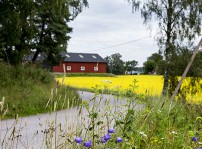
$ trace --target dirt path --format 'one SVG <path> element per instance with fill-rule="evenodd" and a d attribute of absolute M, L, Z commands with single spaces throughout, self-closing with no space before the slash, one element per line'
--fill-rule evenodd
<path fill-rule="evenodd" d="M 50 113 L 48 114 L 41 114 L 33 116 L 20 118 L 17 121 L 13 119 L 5 120 L 0 122 L 0 130 L 1 128 L 0 137 L 0 142 L 1 142 L 0 146 L 2 149 L 4 148 L 29 149 L 31 148 L 34 149 L 44 148 L 45 144 L 45 139 L 49 134 L 50 130 L 53 129 L 62 136 L 62 134 L 66 134 L 67 132 L 68 131 L 73 129 L 79 122 L 78 113 L 78 109 L 76 108 L 71 108 L 73 109 L 59 111 Z M 94 93 L 84 92 L 79 91 L 79 93 L 81 100 L 86 100 L 88 101 L 90 106 L 92 106 L 92 102 L 89 101 L 95 97 Z M 105 100 L 110 98 L 110 105 L 115 105 L 117 101 L 115 96 L 109 95 L 98 95 L 100 96 L 96 96 L 96 103 L 97 101 L 98 103 L 101 98 Z M 143 107 L 141 106 L 143 105 L 140 105 L 136 106 L 137 110 Z M 88 113 L 85 111 L 83 111 L 82 115 L 86 115 Z M 125 100 L 121 100 L 123 101 L 117 104 L 122 104 L 126 101 Z M 61 141 L 63 140 L 59 138 L 58 138 L 54 138 Z M 101 109 L 104 104 L 103 103 L 105 102 L 101 103 Z M 52 141 L 54 140 L 49 140 Z"/>

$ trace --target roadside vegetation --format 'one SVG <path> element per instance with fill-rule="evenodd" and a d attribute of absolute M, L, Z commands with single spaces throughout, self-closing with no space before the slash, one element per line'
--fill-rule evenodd
<path fill-rule="evenodd" d="M 74 146 L 72 147 L 80 149 L 86 146 L 90 147 L 94 149 L 110 148 L 127 149 L 143 149 L 141 148 L 150 149 L 176 149 L 180 148 L 185 149 L 201 149 L 202 145 L 202 113 L 201 111 L 202 105 L 196 104 L 183 103 L 179 100 L 180 101 L 172 101 L 168 98 L 154 98 L 148 97 L 144 99 L 144 103 L 142 100 L 138 102 L 141 96 L 136 95 L 128 99 L 125 103 L 119 104 L 125 99 L 117 98 L 115 103 L 120 103 L 112 106 L 111 107 L 108 100 L 102 102 L 106 103 L 105 107 L 99 105 L 95 102 L 91 101 L 96 104 L 90 107 L 84 101 L 81 108 L 87 109 L 89 119 L 87 125 L 77 126 L 81 129 L 77 132 L 77 136 L 69 137 L 68 139 L 72 140 L 72 143 L 67 143 L 66 146 Z M 139 104 L 144 105 L 141 109 L 138 109 Z M 84 132 L 84 134 L 80 134 L 79 131 Z M 81 114 L 81 119 L 84 119 Z M 102 100 L 102 97 L 99 99 Z"/>
<path fill-rule="evenodd" d="M 42 69 L 31 66 L 12 66 L 2 63 L 0 65 L 0 99 L 4 99 L 4 107 L 7 113 L 3 117 L 4 119 L 32 115 L 53 111 L 55 106 L 58 110 L 67 108 L 74 105 L 77 105 L 79 101 L 79 98 L 76 90 L 71 87 L 61 85 L 57 84 L 55 80 L 53 75 L 49 72 Z"/>
<path fill-rule="evenodd" d="M 47 126 L 46 131 L 41 135 L 44 135 L 42 142 L 35 142 L 44 148 L 60 148 L 64 149 L 68 148 L 83 149 L 85 148 L 98 149 L 114 148 L 119 149 L 162 149 L 162 148 L 169 149 L 202 149 L 202 110 L 201 112 L 202 105 L 193 103 L 184 103 L 180 100 L 176 101 L 172 101 L 168 98 L 162 97 L 142 97 L 142 95 L 134 94 L 130 93 L 130 98 L 124 99 L 125 95 L 120 95 L 113 98 L 105 98 L 95 90 L 95 97 L 87 101 L 83 99 L 78 109 L 77 121 L 75 121 L 73 126 L 66 131 L 66 127 L 57 127 L 57 123 L 53 123 L 57 118 L 57 114 L 51 125 Z M 19 146 L 20 143 L 17 137 L 6 141 L 1 145 L 3 146 L 12 148 L 15 143 L 11 143 L 17 140 Z"/>

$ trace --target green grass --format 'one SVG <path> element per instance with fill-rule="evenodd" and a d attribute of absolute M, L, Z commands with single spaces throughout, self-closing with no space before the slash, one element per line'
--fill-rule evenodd
<path fill-rule="evenodd" d="M 129 113 L 129 120 L 127 119 L 127 115 L 124 119 L 124 125 L 125 129 L 121 132 L 124 137 L 129 140 L 127 145 L 126 141 L 123 145 L 123 148 L 133 148 L 131 147 L 140 148 L 153 148 L 157 149 L 164 148 L 168 149 L 173 148 L 171 149 L 186 148 L 192 148 L 202 146 L 197 143 L 191 141 L 192 137 L 196 136 L 200 138 L 202 137 L 202 132 L 200 128 L 202 127 L 202 121 L 196 118 L 202 117 L 202 113 L 201 111 L 202 105 L 196 104 L 185 104 L 180 101 L 171 101 L 170 99 L 162 98 L 147 98 L 145 103 L 146 107 L 144 110 L 132 115 Z M 133 123 L 130 123 L 131 119 L 130 118 L 134 118 Z"/>
<path fill-rule="evenodd" d="M 86 76 L 89 77 L 87 76 L 92 77 L 115 77 L 115 75 L 114 74 L 106 73 L 68 73 L 67 72 L 66 77 L 77 77 Z M 55 74 L 54 73 L 55 77 L 59 77 L 57 78 L 62 77 L 65 75 L 61 73 L 62 74 L 56 73 Z"/>
<path fill-rule="evenodd" d="M 111 106 L 107 104 L 109 102 L 105 101 L 106 107 L 102 106 L 100 111 L 99 107 L 98 102 L 93 102 L 93 107 L 89 109 L 86 103 L 83 103 L 83 108 L 86 108 L 88 112 L 88 118 L 90 119 L 87 126 L 77 126 L 79 129 L 77 133 L 77 137 L 81 136 L 84 142 L 91 140 L 92 142 L 92 149 L 112 148 L 127 149 L 198 149 L 198 147 L 202 147 L 202 111 L 199 109 L 202 109 L 202 105 L 198 104 L 188 104 L 181 101 L 172 101 L 168 98 L 159 97 L 157 98 L 148 97 L 144 98 L 144 103 L 142 99 L 139 103 L 144 105 L 144 108 L 138 111 L 134 109 L 134 98 L 138 99 L 138 97 L 129 98 L 126 104 L 120 105 L 119 106 L 115 105 Z M 102 136 L 106 135 L 109 128 L 114 128 L 115 132 L 111 135 L 111 139 L 105 143 L 101 143 L 100 140 Z M 74 142 L 73 144 L 67 143 L 67 146 L 74 146 L 71 148 L 75 148 L 78 146 L 79 149 L 83 148 L 84 143 L 79 145 Z M 120 137 L 124 140 L 120 143 L 116 143 L 116 138 Z M 193 136 L 199 138 L 198 142 L 192 141 Z M 82 135 L 80 135 L 80 131 L 86 132 Z M 74 140 L 74 138 L 69 138 L 70 140 Z M 126 108 L 125 112 L 121 111 Z M 113 112 L 112 108 L 116 108 Z M 117 101 L 121 99 L 118 97 Z M 103 100 L 101 96 L 100 100 Z"/>
<path fill-rule="evenodd" d="M 93 105 L 90 108 L 86 100 L 83 100 L 80 109 L 86 109 L 88 115 L 84 114 L 81 112 L 77 119 L 81 119 L 82 123 L 77 123 L 74 134 L 70 135 L 69 136 L 67 132 L 67 139 L 71 141 L 62 142 L 65 147 L 72 148 L 84 149 L 84 142 L 91 140 L 92 144 L 92 149 L 114 148 L 123 149 L 198 149 L 198 147 L 202 147 L 202 105 L 198 104 L 183 103 L 182 101 L 172 101 L 168 98 L 162 97 L 150 97 L 146 96 L 142 100 L 140 96 L 135 95 L 130 98 L 128 98 L 126 103 L 122 104 L 118 104 L 122 99 L 122 97 L 117 97 L 117 101 L 112 105 L 110 105 L 110 98 L 104 99 L 100 96 L 100 101 L 105 102 L 105 107 L 98 101 L 94 97 L 91 101 Z M 108 133 L 107 130 L 111 128 L 115 129 L 115 133 L 111 134 L 111 139 L 110 139 L 104 143 L 100 141 L 102 137 Z M 135 109 L 134 102 L 135 98 L 135 102 L 143 105 L 142 109 L 140 110 Z M 75 137 L 81 137 L 83 141 L 81 144 L 75 143 Z M 123 141 L 119 143 L 115 142 L 117 137 L 121 137 Z M 193 136 L 199 138 L 197 142 L 192 141 Z M 125 109 L 125 112 L 122 110 Z M 86 125 L 85 120 L 87 123 Z"/>
<path fill-rule="evenodd" d="M 41 69 L 36 68 L 32 66 L 20 66 L 16 67 L 10 66 L 4 64 L 0 64 L 0 102 L 5 96 L 4 110 L 0 111 L 2 115 L 5 111 L 7 111 L 3 119 L 12 118 L 19 116 L 23 116 L 34 115 L 40 113 L 50 112 L 56 110 L 64 109 L 76 105 L 78 105 L 79 101 L 79 97 L 75 89 L 67 86 L 58 85 L 54 79 L 54 76 L 50 73 Z"/>

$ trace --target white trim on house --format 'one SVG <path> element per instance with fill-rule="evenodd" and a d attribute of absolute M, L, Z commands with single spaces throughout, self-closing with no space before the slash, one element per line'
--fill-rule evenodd
<path fill-rule="evenodd" d="M 98 71 L 98 67 L 96 67 L 98 66 L 94 67 L 94 71 Z"/>
<path fill-rule="evenodd" d="M 67 70 L 70 71 L 71 71 L 71 66 L 67 66 Z"/>
<path fill-rule="evenodd" d="M 81 71 L 85 71 L 85 66 L 81 66 Z"/>

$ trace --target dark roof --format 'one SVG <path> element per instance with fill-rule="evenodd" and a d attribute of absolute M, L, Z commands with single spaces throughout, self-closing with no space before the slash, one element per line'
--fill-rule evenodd
<path fill-rule="evenodd" d="M 106 62 L 100 55 L 93 53 L 74 53 L 62 52 L 61 54 L 64 59 L 65 62 L 99 62 L 106 63 Z"/>
<path fill-rule="evenodd" d="M 29 55 L 25 55 L 23 59 L 25 61 L 32 61 L 32 60 L 34 56 L 35 52 L 31 52 Z M 46 55 L 47 54 L 41 53 L 40 52 L 36 60 L 37 62 L 41 62 L 45 59 Z"/>
<path fill-rule="evenodd" d="M 96 62 L 96 63 L 98 62 L 107 63 L 100 55 L 93 53 L 74 53 L 62 52 L 60 53 L 62 57 L 63 57 L 65 62 Z M 31 61 L 35 53 L 36 52 L 33 52 L 28 55 L 24 56 L 24 61 Z M 37 58 L 36 61 L 42 61 L 46 58 L 46 54 L 44 53 L 40 53 Z"/>

